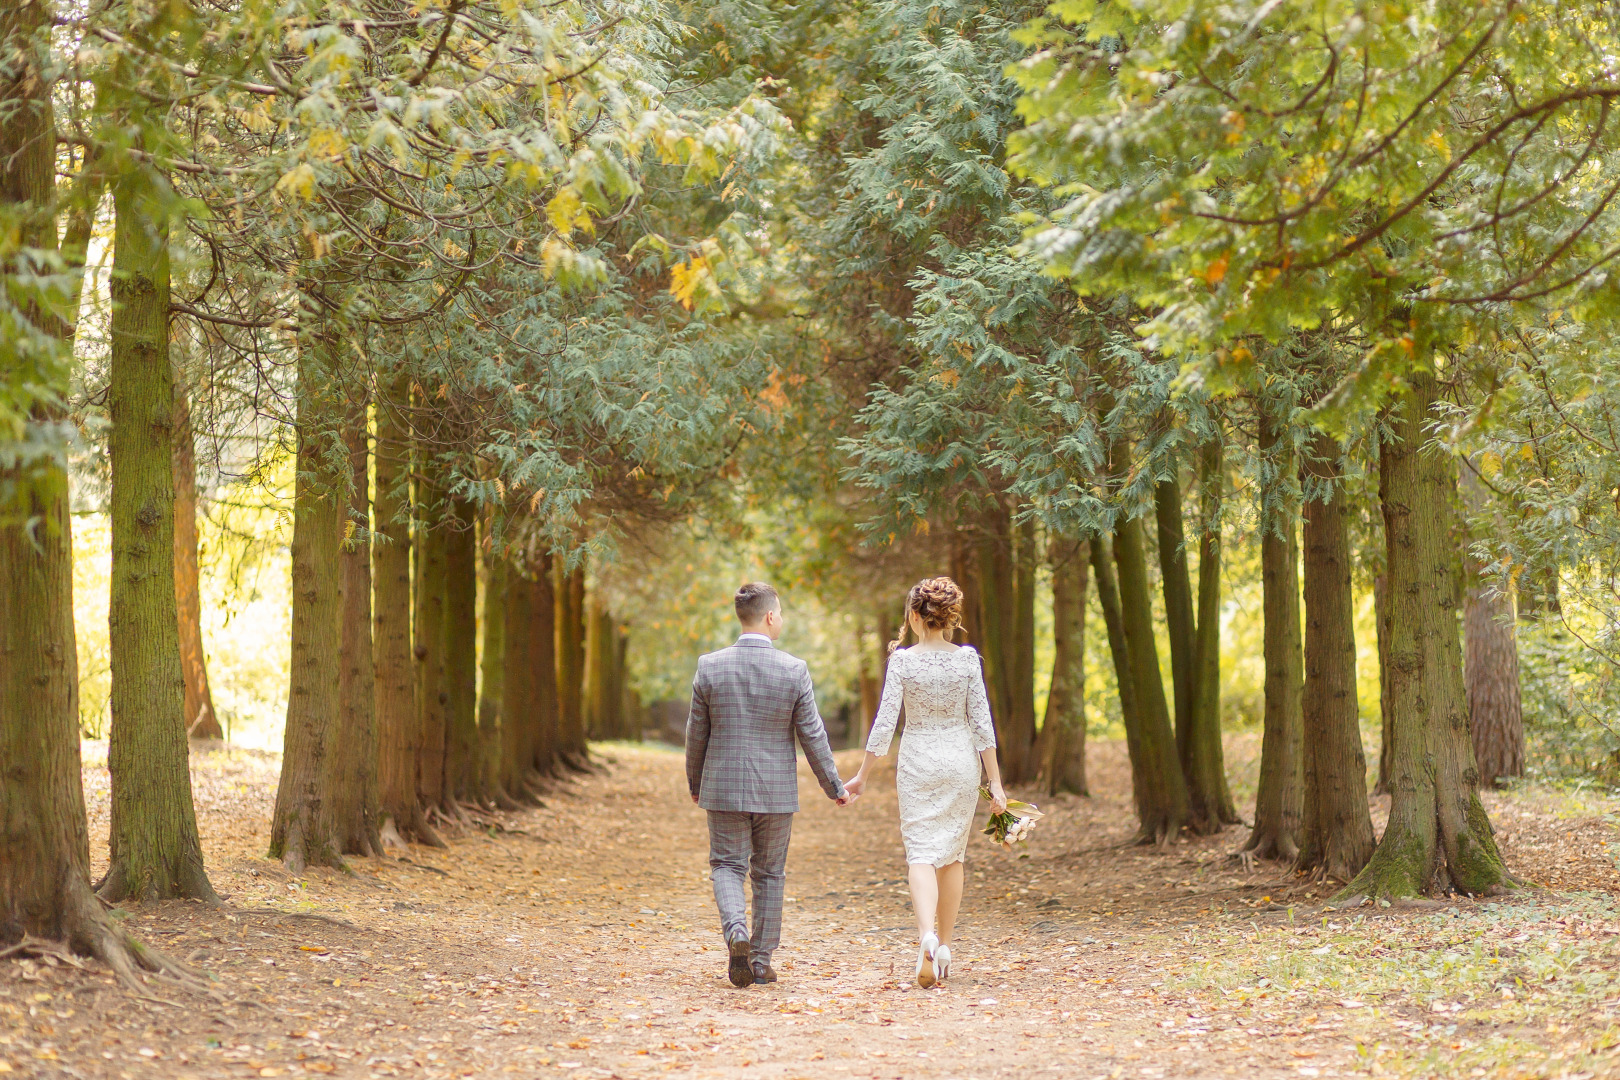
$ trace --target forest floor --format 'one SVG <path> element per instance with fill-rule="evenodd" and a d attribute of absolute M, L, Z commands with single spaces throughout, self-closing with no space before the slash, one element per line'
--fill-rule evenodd
<path fill-rule="evenodd" d="M 835 809 L 803 773 L 777 985 L 738 990 L 729 986 L 708 884 L 704 817 L 686 798 L 679 752 L 655 747 L 598 747 L 602 770 L 559 785 L 544 809 L 493 817 L 453 838 L 448 849 L 413 848 L 398 858 L 354 859 L 351 874 L 317 869 L 297 879 L 264 857 L 277 771 L 276 756 L 229 748 L 193 753 L 193 775 L 206 853 L 224 908 L 182 902 L 131 906 L 119 912 L 136 935 L 213 976 L 209 996 L 152 984 L 142 999 L 121 990 L 104 970 L 39 960 L 0 963 L 0 1074 L 129 1080 L 229 1077 L 479 1077 L 960 1078 L 1046 1074 L 1077 1078 L 1350 1076 L 1581 1077 L 1620 1075 L 1620 918 L 1613 800 L 1533 789 L 1487 798 L 1512 869 L 1543 887 L 1498 900 L 1322 913 L 1324 890 L 1267 863 L 1248 870 L 1232 856 L 1244 830 L 1159 848 L 1119 848 L 1132 830 L 1128 770 L 1119 743 L 1093 744 L 1093 797 L 1054 799 L 1025 859 L 973 843 L 953 978 L 930 992 L 911 985 L 914 950 L 891 770 L 852 808 Z M 104 861 L 107 803 L 105 762 L 85 754 L 93 849 Z"/>

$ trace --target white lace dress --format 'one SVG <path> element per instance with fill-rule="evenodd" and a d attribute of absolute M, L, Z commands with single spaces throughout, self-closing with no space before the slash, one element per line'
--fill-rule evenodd
<path fill-rule="evenodd" d="M 866 749 L 882 757 L 889 750 L 903 700 L 907 719 L 897 767 L 897 784 L 902 834 L 909 864 L 924 863 L 940 868 L 963 859 L 978 801 L 980 770 L 979 752 L 996 745 L 979 655 L 969 646 L 946 651 L 901 649 L 890 655 L 881 701 Z"/>

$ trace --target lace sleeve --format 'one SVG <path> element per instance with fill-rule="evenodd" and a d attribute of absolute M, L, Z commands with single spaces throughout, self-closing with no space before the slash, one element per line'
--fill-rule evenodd
<path fill-rule="evenodd" d="M 969 682 L 966 710 L 974 749 L 981 752 L 996 747 L 996 738 L 979 656 L 972 651 L 973 667 Z"/>
<path fill-rule="evenodd" d="M 867 751 L 881 757 L 888 753 L 899 715 L 903 699 L 903 683 L 899 672 L 902 652 L 897 650 L 889 656 L 884 685 L 878 710 L 866 746 Z"/>

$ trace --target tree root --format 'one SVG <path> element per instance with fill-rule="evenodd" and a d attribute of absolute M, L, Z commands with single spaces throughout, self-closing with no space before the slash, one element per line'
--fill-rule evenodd
<path fill-rule="evenodd" d="M 496 785 L 492 790 L 491 796 L 495 808 L 507 812 L 518 812 L 527 808 L 510 795 L 500 786 Z"/>
<path fill-rule="evenodd" d="M 1299 858 L 1299 849 L 1291 837 L 1281 833 L 1255 827 L 1239 855 L 1246 853 L 1253 859 L 1274 860 L 1294 864 Z"/>
<path fill-rule="evenodd" d="M 1152 825 L 1144 822 L 1135 834 L 1120 847 L 1125 848 L 1153 845 L 1163 849 L 1177 842 L 1181 823 L 1166 821 L 1161 821 Z"/>
<path fill-rule="evenodd" d="M 63 963 L 80 970 L 85 970 L 85 965 L 68 949 L 61 943 L 35 937 L 25 934 L 21 940 L 10 946 L 0 949 L 0 960 L 18 957 L 48 958 L 53 961 Z"/>

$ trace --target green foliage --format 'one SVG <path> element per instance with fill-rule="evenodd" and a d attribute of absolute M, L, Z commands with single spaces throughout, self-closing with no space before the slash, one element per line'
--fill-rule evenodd
<path fill-rule="evenodd" d="M 1351 3 L 1148 3 L 1056 4 L 1053 20 L 1033 22 L 1024 39 L 1038 50 L 1015 67 L 1026 128 L 1011 139 L 1014 169 L 1052 188 L 1062 205 L 1040 218 L 1027 248 L 1085 293 L 1121 290 L 1147 309 L 1149 341 L 1164 352 L 1205 362 L 1210 376 L 1228 382 L 1252 365 L 1251 336 L 1280 342 L 1294 332 L 1349 320 L 1361 328 L 1359 364 L 1335 405 L 1379 401 L 1415 356 L 1476 339 L 1482 309 L 1557 303 L 1590 319 L 1612 316 L 1615 298 L 1607 265 L 1619 222 L 1610 159 L 1618 144 L 1607 113 L 1614 94 L 1607 56 L 1617 29 L 1613 5 L 1432 0 L 1371 8 Z"/>

